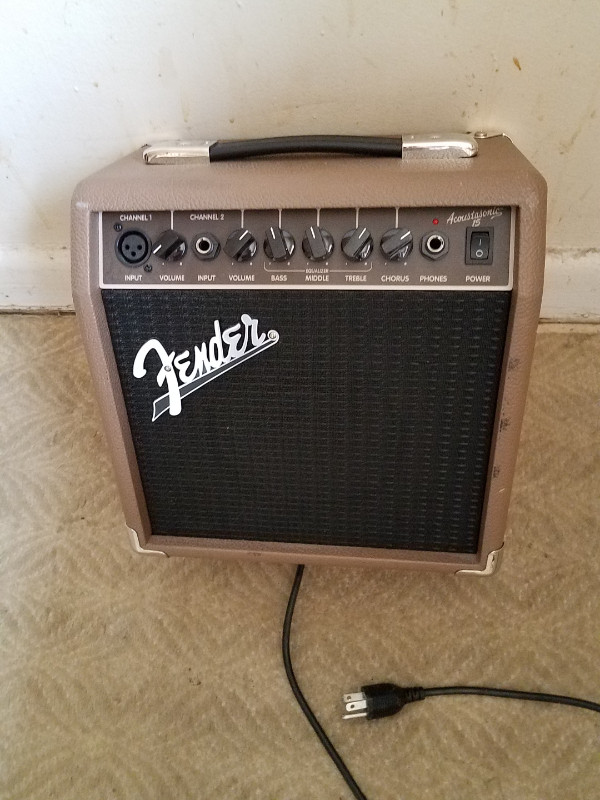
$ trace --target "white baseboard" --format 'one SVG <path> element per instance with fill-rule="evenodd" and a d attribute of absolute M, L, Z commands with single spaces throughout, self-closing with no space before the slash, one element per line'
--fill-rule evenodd
<path fill-rule="evenodd" d="M 16 247 L 18 248 L 0 248 L 0 311 L 40 312 L 45 311 L 73 311 L 73 306 L 70 282 L 70 253 L 67 247 L 56 248 Z"/>
<path fill-rule="evenodd" d="M 556 322 L 600 322 L 600 249 L 579 250 L 575 249 L 553 249 L 547 251 L 544 291 L 540 319 Z"/>
<path fill-rule="evenodd" d="M 0 248 L 0 311 L 42 312 L 47 311 L 73 311 L 70 284 L 69 252 L 67 248 L 48 249 L 29 247 L 14 248 Z M 545 287 L 541 313 L 541 320 L 555 322 L 600 322 L 600 250 L 549 250 L 547 254 Z"/>

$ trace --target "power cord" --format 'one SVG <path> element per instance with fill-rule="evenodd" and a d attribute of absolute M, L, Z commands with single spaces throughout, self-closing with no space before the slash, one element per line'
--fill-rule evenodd
<path fill-rule="evenodd" d="M 290 633 L 293 614 L 304 571 L 304 565 L 298 565 L 296 571 L 288 602 L 283 626 L 282 641 L 282 651 L 284 664 L 287 677 L 295 697 L 300 707 L 323 746 L 341 774 L 356 800 L 367 800 L 348 768 L 325 732 L 305 698 L 298 684 L 292 665 L 290 651 Z"/>
<path fill-rule="evenodd" d="M 457 686 L 422 688 L 424 687 L 401 687 L 391 683 L 380 683 L 362 687 L 360 692 L 343 695 L 347 713 L 342 718 L 347 719 L 363 717 L 369 720 L 394 715 L 400 711 L 409 703 L 434 696 L 457 695 L 474 695 L 533 701 L 574 706 L 600 712 L 600 704 L 585 700 L 566 696 L 534 692 L 484 687 Z"/>
<path fill-rule="evenodd" d="M 476 695 L 568 705 L 600 712 L 600 704 L 568 696 L 497 688 L 460 686 L 436 687 L 401 687 L 391 683 L 381 683 L 363 686 L 360 692 L 346 694 L 343 698 L 347 713 L 342 717 L 346 719 L 359 718 L 376 719 L 396 714 L 409 703 L 419 701 L 428 697 L 454 695 Z M 294 610 L 304 571 L 304 565 L 298 565 L 289 597 L 283 626 L 282 641 L 283 660 L 287 677 L 298 704 L 330 757 L 333 761 L 356 800 L 367 800 L 351 773 L 325 732 L 301 691 L 294 673 L 290 653 L 290 634 Z"/>

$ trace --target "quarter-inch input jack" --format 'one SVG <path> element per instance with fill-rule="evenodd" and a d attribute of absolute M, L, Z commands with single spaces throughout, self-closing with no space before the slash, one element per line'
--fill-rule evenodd
<path fill-rule="evenodd" d="M 193 240 L 193 253 L 201 260 L 206 261 L 215 259 L 220 251 L 220 242 L 212 233 L 202 233 Z"/>
<path fill-rule="evenodd" d="M 431 260 L 436 260 L 446 255 L 449 249 L 449 242 L 448 237 L 444 233 L 437 231 L 432 231 L 427 233 L 422 237 L 420 249 L 422 254 L 427 258 Z"/>

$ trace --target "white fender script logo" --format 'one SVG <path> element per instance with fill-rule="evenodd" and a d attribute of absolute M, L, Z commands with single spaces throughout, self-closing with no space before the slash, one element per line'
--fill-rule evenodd
<path fill-rule="evenodd" d="M 240 322 L 222 331 L 218 319 L 214 323 L 214 334 L 208 342 L 194 347 L 193 358 L 187 349 L 176 356 L 175 351 L 169 353 L 157 339 L 150 339 L 140 348 L 134 360 L 133 376 L 140 379 L 146 375 L 145 362 L 149 352 L 156 351 L 162 365 L 156 376 L 157 383 L 160 388 L 166 382 L 168 391 L 156 399 L 153 404 L 152 422 L 168 410 L 171 417 L 181 414 L 181 400 L 185 397 L 234 367 L 272 346 L 279 341 L 279 334 L 272 329 L 266 334 L 258 334 L 258 321 L 243 313 Z"/>

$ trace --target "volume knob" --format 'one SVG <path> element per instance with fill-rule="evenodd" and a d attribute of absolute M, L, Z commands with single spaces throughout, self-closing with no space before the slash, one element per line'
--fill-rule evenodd
<path fill-rule="evenodd" d="M 154 243 L 151 253 L 166 262 L 181 261 L 186 251 L 187 247 L 186 240 L 174 230 L 167 230 L 160 235 Z"/>
<path fill-rule="evenodd" d="M 291 234 L 287 231 L 279 227 L 271 227 L 267 229 L 264 242 L 264 249 L 268 258 L 273 261 L 284 261 L 291 257 L 295 249 L 295 241 Z"/>
<path fill-rule="evenodd" d="M 383 234 L 380 245 L 382 252 L 388 260 L 397 261 L 403 260 L 409 255 L 412 250 L 413 244 L 413 237 L 411 231 L 406 228 L 393 228 Z"/>
<path fill-rule="evenodd" d="M 305 234 L 302 243 L 302 248 L 306 256 L 311 260 L 316 261 L 320 261 L 324 260 L 333 252 L 334 244 L 332 235 L 324 228 L 316 226 L 311 226 L 305 230 Z"/>
<path fill-rule="evenodd" d="M 257 241 L 247 229 L 243 228 L 234 231 L 230 234 L 225 243 L 224 248 L 225 253 L 235 260 L 242 262 L 249 261 L 256 255 L 257 249 Z"/>
<path fill-rule="evenodd" d="M 342 250 L 349 260 L 355 261 L 359 261 L 367 259 L 371 253 L 373 248 L 373 240 L 370 232 L 366 227 L 362 226 L 348 231 L 343 237 L 341 242 Z"/>

